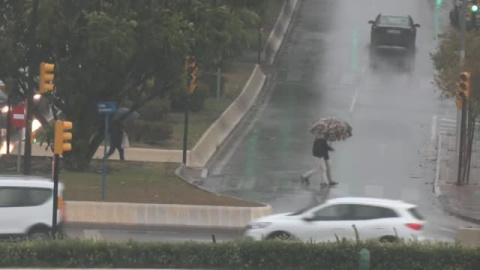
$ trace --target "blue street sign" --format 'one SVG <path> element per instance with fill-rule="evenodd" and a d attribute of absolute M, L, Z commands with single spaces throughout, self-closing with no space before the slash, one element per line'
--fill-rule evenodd
<path fill-rule="evenodd" d="M 117 102 L 101 102 L 97 103 L 97 110 L 99 114 L 112 114 L 116 112 L 117 108 Z"/>

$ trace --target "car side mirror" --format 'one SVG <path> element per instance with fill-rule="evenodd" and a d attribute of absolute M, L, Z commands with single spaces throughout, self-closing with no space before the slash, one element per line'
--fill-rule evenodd
<path fill-rule="evenodd" d="M 305 215 L 302 219 L 305 221 L 310 222 L 314 220 L 314 218 L 313 214 L 309 214 Z"/>
<path fill-rule="evenodd" d="M 420 27 L 420 24 L 415 24 L 414 26 L 418 28 Z"/>
<path fill-rule="evenodd" d="M 371 24 L 375 24 L 375 22 L 373 20 L 369 20 L 368 23 Z"/>

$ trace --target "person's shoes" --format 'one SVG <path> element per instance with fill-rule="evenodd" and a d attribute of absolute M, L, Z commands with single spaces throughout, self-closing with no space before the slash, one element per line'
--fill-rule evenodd
<path fill-rule="evenodd" d="M 338 182 L 331 181 L 329 184 L 329 185 L 333 186 L 338 184 Z"/>
<path fill-rule="evenodd" d="M 303 184 L 304 184 L 308 186 L 310 185 L 309 179 L 308 178 L 303 176 L 303 175 L 300 176 L 302 183 Z"/>
<path fill-rule="evenodd" d="M 320 185 L 323 187 L 327 186 L 329 184 L 322 182 Z"/>

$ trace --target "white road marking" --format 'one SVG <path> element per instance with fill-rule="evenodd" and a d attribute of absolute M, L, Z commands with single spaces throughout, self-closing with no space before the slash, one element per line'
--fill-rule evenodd
<path fill-rule="evenodd" d="M 357 87 L 355 91 L 354 96 L 353 96 L 350 108 L 349 113 L 352 113 L 354 109 L 355 105 L 356 104 L 359 92 L 359 88 Z"/>
<path fill-rule="evenodd" d="M 432 119 L 431 136 L 431 140 L 434 141 L 435 141 L 436 136 L 437 132 L 437 117 L 435 114 Z"/>

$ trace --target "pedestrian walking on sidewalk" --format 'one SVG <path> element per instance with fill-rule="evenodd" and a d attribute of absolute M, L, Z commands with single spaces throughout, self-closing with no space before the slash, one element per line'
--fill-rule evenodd
<path fill-rule="evenodd" d="M 116 151 L 114 150 L 118 150 L 120 158 L 120 160 L 124 161 L 125 160 L 124 153 L 124 149 L 129 147 L 128 137 L 127 136 L 122 125 L 119 121 L 115 120 L 114 120 L 112 124 L 112 126 L 110 134 L 110 148 L 108 152 L 106 157 L 108 158 Z"/>
<path fill-rule="evenodd" d="M 329 152 L 334 150 L 327 142 L 324 138 L 316 138 L 313 145 L 312 153 L 316 160 L 316 166 L 312 169 L 300 176 L 303 184 L 310 185 L 309 178 L 317 172 L 322 171 L 322 180 L 321 185 L 335 185 L 339 183 L 332 181 L 331 175 L 331 171 L 329 161 Z"/>

